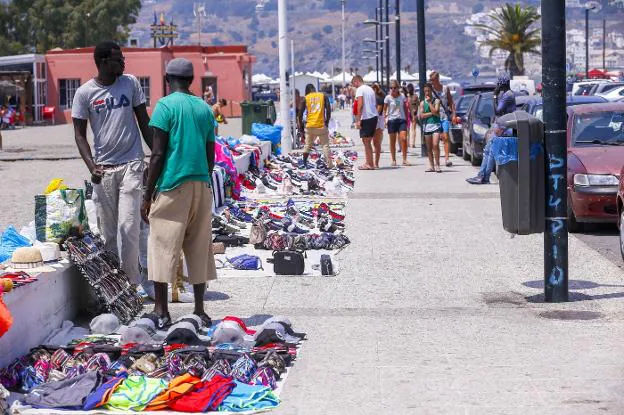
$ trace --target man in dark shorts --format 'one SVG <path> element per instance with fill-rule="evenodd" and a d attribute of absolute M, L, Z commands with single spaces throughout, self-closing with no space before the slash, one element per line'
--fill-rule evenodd
<path fill-rule="evenodd" d="M 356 89 L 355 98 L 357 102 L 356 128 L 360 130 L 360 137 L 363 142 L 365 150 L 365 163 L 358 168 L 361 170 L 374 170 L 373 151 L 372 142 L 377 125 L 377 121 L 378 115 L 376 107 L 376 96 L 374 90 L 363 82 L 363 78 L 359 75 L 355 75 L 352 80 L 352 84 Z"/>

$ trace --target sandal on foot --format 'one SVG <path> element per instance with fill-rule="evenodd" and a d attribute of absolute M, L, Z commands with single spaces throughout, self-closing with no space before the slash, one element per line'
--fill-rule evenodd
<path fill-rule="evenodd" d="M 211 327 L 213 323 L 211 319 L 206 313 L 201 313 L 203 314 L 194 314 L 197 316 L 201 319 L 202 323 L 206 328 L 210 328 Z"/>

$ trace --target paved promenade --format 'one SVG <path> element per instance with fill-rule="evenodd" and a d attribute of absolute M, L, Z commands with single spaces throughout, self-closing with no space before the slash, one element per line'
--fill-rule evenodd
<path fill-rule="evenodd" d="M 327 414 L 624 414 L 624 278 L 618 264 L 577 238 L 570 237 L 572 303 L 547 305 L 542 302 L 543 251 L 541 235 L 510 238 L 502 228 L 497 186 L 472 187 L 464 182 L 475 170 L 455 156 L 455 166 L 441 174 L 425 173 L 424 159 L 415 154 L 410 157 L 413 167 L 356 173 L 356 189 L 348 201 L 347 232 L 353 243 L 339 255 L 342 272 L 336 277 L 223 278 L 211 285 L 207 310 L 212 316 L 237 315 L 256 321 L 267 315 L 282 314 L 291 317 L 297 329 L 308 332 L 308 338 L 284 388 L 282 406 L 274 413 L 282 415 Z M 70 183 L 78 183 L 85 174 L 81 161 L 23 163 L 27 168 L 0 162 L 3 192 L 14 195 L 0 217 L 0 227 L 10 222 L 5 217 L 21 217 L 10 204 L 29 198 L 53 177 L 66 177 Z M 176 315 L 190 310 L 189 305 L 173 305 Z M 349 114 L 345 112 L 336 115 L 348 128 Z M 381 165 L 390 166 L 388 153 L 384 152 Z M 357 131 L 346 129 L 342 133 L 355 137 Z M 68 127 L 51 127 L 47 132 Z"/>

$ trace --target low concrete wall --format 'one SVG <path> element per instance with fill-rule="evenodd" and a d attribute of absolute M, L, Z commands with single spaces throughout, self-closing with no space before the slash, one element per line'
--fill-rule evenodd
<path fill-rule="evenodd" d="M 28 353 L 30 349 L 37 346 L 55 329 L 59 328 L 64 320 L 71 320 L 77 315 L 81 305 L 80 281 L 81 277 L 76 267 L 69 264 L 61 264 L 56 272 L 40 274 L 38 281 L 31 283 L 4 294 L 3 298 L 14 319 L 12 327 L 0 339 L 0 368 L 5 367 L 15 359 Z"/>

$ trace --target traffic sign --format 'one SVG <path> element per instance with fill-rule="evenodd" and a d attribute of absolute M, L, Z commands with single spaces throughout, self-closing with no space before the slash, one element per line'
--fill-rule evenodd
<path fill-rule="evenodd" d="M 471 71 L 472 76 L 476 78 L 477 77 L 478 77 L 480 72 L 478 68 L 477 67 L 473 67 L 472 72 Z"/>

